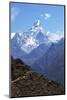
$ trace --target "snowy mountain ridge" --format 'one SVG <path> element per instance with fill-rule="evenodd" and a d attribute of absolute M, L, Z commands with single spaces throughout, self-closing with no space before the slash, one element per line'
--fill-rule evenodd
<path fill-rule="evenodd" d="M 43 28 L 40 20 L 38 20 L 38 21 L 34 23 L 32 27 L 26 32 L 18 33 L 11 33 L 11 40 L 12 42 L 14 38 L 15 39 L 17 43 L 17 44 L 20 48 L 22 50 L 26 52 L 26 53 L 30 53 L 33 49 L 37 48 L 40 44 L 44 44 L 43 43 L 47 45 L 52 42 L 56 42 L 60 39 L 62 38 L 58 38 L 61 36 L 57 37 L 59 36 L 55 34 L 52 35 L 48 34 L 50 35 L 46 35 Z"/>

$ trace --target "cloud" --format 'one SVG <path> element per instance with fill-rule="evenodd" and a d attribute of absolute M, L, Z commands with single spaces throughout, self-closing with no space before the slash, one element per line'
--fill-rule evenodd
<path fill-rule="evenodd" d="M 19 14 L 19 9 L 15 8 L 17 7 L 12 7 L 11 10 L 11 21 L 13 22 L 18 14 Z"/>
<path fill-rule="evenodd" d="M 47 13 L 45 13 L 45 17 L 44 15 L 45 20 L 51 17 L 51 14 Z"/>
<path fill-rule="evenodd" d="M 55 33 L 53 33 L 47 32 L 48 39 L 52 42 L 56 42 L 55 43 L 59 41 L 60 39 L 64 37 L 63 34 Z"/>
<path fill-rule="evenodd" d="M 46 20 L 50 18 L 51 16 L 51 14 L 49 13 L 44 13 L 46 14 L 41 14 L 41 18 L 42 17 Z"/>

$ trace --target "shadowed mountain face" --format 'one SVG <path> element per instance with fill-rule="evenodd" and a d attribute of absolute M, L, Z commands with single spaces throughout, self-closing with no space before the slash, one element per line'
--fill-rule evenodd
<path fill-rule="evenodd" d="M 10 46 L 11 44 L 10 52 L 11 50 L 11 55 L 15 58 L 21 58 L 21 55 L 23 58 L 26 54 L 23 50 L 22 51 L 20 47 L 21 43 L 20 44 L 19 46 L 18 43 L 18 38 L 19 36 L 17 32 L 15 36 L 11 41 L 10 39 L 11 43 Z"/>
<path fill-rule="evenodd" d="M 30 65 L 32 65 L 32 64 L 36 62 L 34 61 L 36 61 L 45 54 L 48 49 L 49 49 L 50 45 L 42 44 L 40 45 L 36 48 L 29 53 L 31 54 L 26 55 L 23 59 L 21 58 L 23 61 L 24 59 L 24 62 Z"/>
<path fill-rule="evenodd" d="M 27 96 L 40 96 L 51 95 L 64 94 L 65 92 L 64 93 L 64 89 L 63 85 L 59 84 L 55 81 L 49 80 L 48 79 L 45 75 L 44 77 L 43 75 L 36 72 L 34 72 L 32 71 L 30 66 L 26 65 L 24 62 L 19 59 L 13 59 L 13 57 L 11 57 L 11 77 L 12 75 L 11 80 L 11 95 L 10 93 L 11 97 L 19 97 L 24 96 L 22 97 Z"/>
<path fill-rule="evenodd" d="M 51 79 L 59 82 L 63 84 L 64 84 L 64 39 L 61 39 L 58 43 L 54 44 L 52 44 L 45 54 L 38 60 L 32 65 L 34 70 L 35 70 L 42 73 L 46 73 L 49 79 Z"/>
<path fill-rule="evenodd" d="M 14 58 L 19 58 L 25 62 L 26 64 L 31 65 L 38 59 L 42 56 L 43 56 L 43 53 L 44 55 L 46 51 L 47 51 L 51 44 L 48 45 L 43 43 L 44 44 L 39 45 L 38 47 L 34 49 L 28 54 L 22 50 L 20 48 L 18 44 L 17 45 L 17 40 L 13 39 L 15 40 L 12 40 L 11 45 L 11 56 L 12 54 Z"/>

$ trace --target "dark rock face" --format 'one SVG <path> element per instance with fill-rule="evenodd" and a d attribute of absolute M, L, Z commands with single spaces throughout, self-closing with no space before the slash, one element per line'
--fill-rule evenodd
<path fill-rule="evenodd" d="M 11 97 L 18 97 L 33 96 L 41 96 L 56 95 L 61 95 L 65 94 L 64 86 L 54 81 L 50 80 L 48 80 L 47 76 L 43 76 L 43 75 L 32 71 L 30 66 L 28 66 L 23 62 L 19 59 L 13 59 L 13 57 L 11 57 L 11 62 L 12 60 L 11 65 L 11 76 L 12 74 L 11 80 L 12 78 L 11 85 Z"/>
<path fill-rule="evenodd" d="M 13 59 L 13 57 L 11 57 L 11 80 L 13 80 L 21 76 L 25 73 L 30 70 L 30 67 L 24 64 L 24 62 L 23 62 L 19 59 Z"/>

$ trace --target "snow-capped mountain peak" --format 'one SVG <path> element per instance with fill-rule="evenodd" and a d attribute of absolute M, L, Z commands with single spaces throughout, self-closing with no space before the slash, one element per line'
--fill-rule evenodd
<path fill-rule="evenodd" d="M 22 33 L 18 33 L 19 36 L 22 36 Z"/>
<path fill-rule="evenodd" d="M 39 32 L 45 33 L 44 32 L 44 30 L 41 24 L 41 21 L 39 20 L 37 20 L 33 25 L 30 31 L 31 31 L 32 34 L 36 36 Z"/>
<path fill-rule="evenodd" d="M 49 33 L 50 34 L 44 34 L 44 30 L 40 21 L 39 19 L 38 21 L 36 21 L 33 25 L 28 31 L 20 33 L 11 33 L 11 40 L 15 42 L 13 43 L 17 45 L 15 46 L 18 46 L 22 51 L 23 49 L 26 53 L 30 53 L 33 49 L 38 47 L 39 45 L 44 43 L 45 44 L 47 45 L 52 43 L 53 41 L 55 43 L 61 39 L 61 38 L 58 34 L 54 34 L 53 32 L 53 34 Z"/>
<path fill-rule="evenodd" d="M 47 36 L 50 42 L 56 43 L 63 38 L 64 38 L 64 36 L 60 34 L 56 33 L 49 33 Z"/>
<path fill-rule="evenodd" d="M 37 20 L 33 25 L 36 27 L 41 25 L 41 24 L 40 20 Z"/>
<path fill-rule="evenodd" d="M 11 39 L 13 39 L 13 37 L 14 37 L 16 33 L 12 32 L 14 33 L 11 33 Z"/>
<path fill-rule="evenodd" d="M 45 44 L 45 38 L 44 40 L 45 37 L 43 33 L 43 31 L 44 33 L 43 28 L 41 24 L 40 20 L 38 20 L 33 24 L 32 29 L 31 27 L 28 31 L 20 33 L 10 34 L 12 35 L 11 38 L 12 39 L 16 39 L 14 40 L 21 50 L 23 50 L 27 53 L 30 53 L 33 49 L 38 47 L 42 42 L 43 44 L 43 39 Z M 15 37 L 16 38 L 14 38 L 14 37 Z M 41 40 L 41 38 L 42 38 L 42 39 Z"/>

